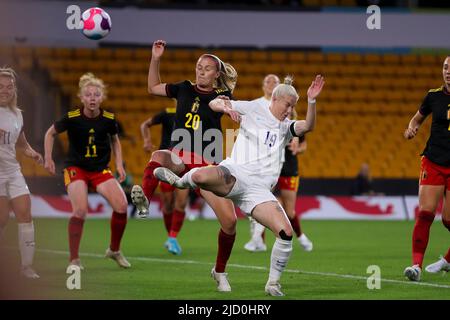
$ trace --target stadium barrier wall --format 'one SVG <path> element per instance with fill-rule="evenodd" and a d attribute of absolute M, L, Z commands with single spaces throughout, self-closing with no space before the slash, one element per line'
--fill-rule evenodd
<path fill-rule="evenodd" d="M 418 210 L 418 196 L 357 196 L 353 197 L 345 196 L 302 196 L 297 198 L 296 209 L 297 214 L 301 215 L 302 219 L 308 220 L 414 220 Z M 37 217 L 68 218 L 71 214 L 71 205 L 67 196 L 44 196 L 32 195 L 32 216 Z M 89 194 L 89 208 L 88 216 L 95 218 L 106 218 L 110 217 L 112 210 L 110 206 L 102 196 L 95 194 Z M 216 219 L 215 214 L 206 203 L 202 208 L 198 205 L 187 208 L 186 213 L 187 218 L 193 220 L 198 218 L 209 219 Z M 161 205 L 159 198 L 156 195 L 150 204 L 150 214 L 149 218 L 162 218 Z M 436 219 L 440 219 L 442 211 L 442 202 L 438 207 Z M 246 216 L 237 209 L 238 216 L 242 219 Z"/>

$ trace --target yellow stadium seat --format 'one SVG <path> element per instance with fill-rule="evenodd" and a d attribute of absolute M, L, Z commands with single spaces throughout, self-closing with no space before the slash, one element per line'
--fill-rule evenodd
<path fill-rule="evenodd" d="M 94 54 L 94 50 L 93 49 L 85 48 L 75 48 L 74 51 L 74 56 L 76 59 L 80 59 L 87 60 L 92 59 Z"/>

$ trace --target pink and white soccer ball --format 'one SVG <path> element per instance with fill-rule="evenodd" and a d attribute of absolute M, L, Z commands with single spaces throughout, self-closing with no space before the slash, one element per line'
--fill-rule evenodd
<path fill-rule="evenodd" d="M 94 40 L 98 40 L 103 38 L 108 35 L 111 29 L 111 19 L 108 13 L 104 10 L 95 6 L 94 8 L 90 8 L 83 12 L 82 16 L 81 16 L 83 27 L 81 30 L 84 35 L 88 38 Z"/>

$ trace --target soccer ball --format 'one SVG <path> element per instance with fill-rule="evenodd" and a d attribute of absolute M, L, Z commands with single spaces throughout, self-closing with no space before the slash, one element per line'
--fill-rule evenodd
<path fill-rule="evenodd" d="M 111 19 L 107 12 L 101 8 L 96 7 L 90 8 L 83 12 L 81 19 L 82 19 L 82 27 L 81 32 L 88 38 L 94 40 L 98 40 L 103 38 L 108 35 L 111 29 Z"/>

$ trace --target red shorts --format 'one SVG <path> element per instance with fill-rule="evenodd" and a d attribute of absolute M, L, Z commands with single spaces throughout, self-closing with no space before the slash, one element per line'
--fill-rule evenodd
<path fill-rule="evenodd" d="M 447 190 L 450 190 L 450 167 L 446 167 L 438 165 L 434 163 L 424 156 L 423 156 L 421 160 L 420 183 L 420 185 L 434 185 L 438 186 L 445 185 Z"/>
<path fill-rule="evenodd" d="M 280 176 L 278 180 L 278 182 L 277 186 L 279 190 L 286 190 L 297 191 L 299 186 L 299 176 Z"/>
<path fill-rule="evenodd" d="M 165 182 L 161 181 L 159 183 L 160 191 L 163 192 L 173 192 L 175 189 L 175 187 Z"/>
<path fill-rule="evenodd" d="M 92 187 L 96 191 L 97 186 L 102 183 L 110 179 L 114 179 L 114 178 L 110 169 L 105 169 L 100 172 L 87 171 L 75 166 L 71 166 L 64 169 L 64 181 L 66 188 L 70 183 L 79 180 L 84 180 L 88 187 Z"/>

